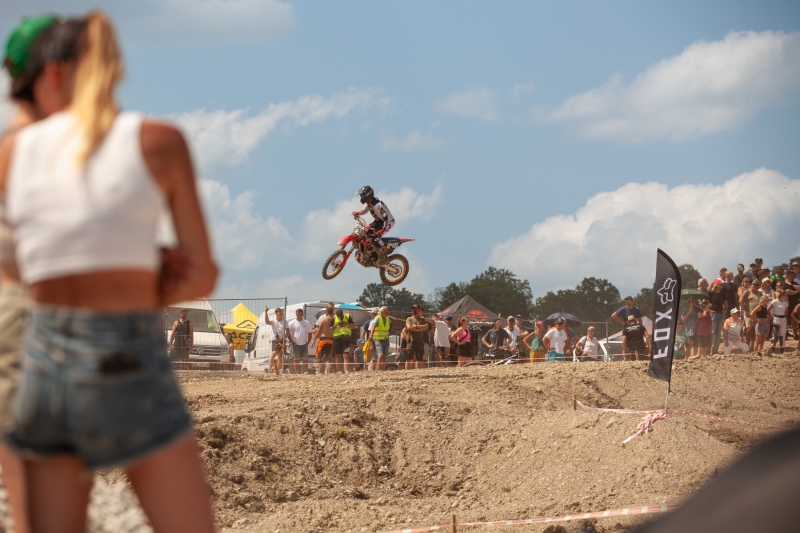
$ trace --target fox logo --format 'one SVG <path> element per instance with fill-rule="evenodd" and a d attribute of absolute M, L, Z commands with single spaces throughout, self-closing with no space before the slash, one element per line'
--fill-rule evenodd
<path fill-rule="evenodd" d="M 674 295 L 674 289 L 677 283 L 675 279 L 671 278 L 667 278 L 664 283 L 664 284 L 657 292 L 660 298 L 661 304 L 665 305 L 673 301 Z"/>

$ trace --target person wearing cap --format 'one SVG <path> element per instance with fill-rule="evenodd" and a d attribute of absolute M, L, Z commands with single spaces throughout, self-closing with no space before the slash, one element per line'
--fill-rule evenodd
<path fill-rule="evenodd" d="M 283 315 L 283 308 L 278 307 L 274 311 L 274 319 L 270 319 L 268 315 L 270 308 L 265 305 L 264 316 L 264 323 L 270 327 L 272 336 L 271 347 L 271 354 L 269 362 L 269 371 L 279 375 L 283 370 L 283 355 L 285 351 L 286 333 L 286 322 Z"/>
<path fill-rule="evenodd" d="M 797 279 L 800 279 L 800 262 L 796 261 L 793 261 L 790 266 L 791 270 L 793 270 L 795 273 Z"/>
<path fill-rule="evenodd" d="M 639 322 L 641 318 L 641 311 L 634 303 L 632 296 L 626 296 L 624 300 L 626 305 L 613 312 L 611 318 L 623 327 L 627 325 L 630 316 L 634 316 Z"/>
<path fill-rule="evenodd" d="M 374 361 L 373 370 L 381 371 L 385 369 L 386 360 L 390 350 L 390 341 L 389 339 L 391 327 L 391 320 L 388 315 L 389 311 L 387 305 L 380 308 L 379 313 L 371 323 L 370 328 L 368 341 L 375 347 L 370 353 L 371 363 Z"/>
<path fill-rule="evenodd" d="M 623 329 L 622 338 L 623 360 L 628 360 L 630 355 L 635 360 L 644 360 L 649 359 L 650 351 L 650 339 L 646 329 L 635 316 L 629 314 L 628 323 Z"/>
<path fill-rule="evenodd" d="M 415 304 L 411 307 L 412 315 L 406 319 L 406 328 L 409 339 L 407 350 L 407 359 L 405 363 L 405 369 L 408 370 L 415 368 L 425 369 L 427 365 L 425 358 L 424 334 L 428 329 L 428 324 L 422 315 L 422 309 L 419 305 Z"/>
<path fill-rule="evenodd" d="M 451 331 L 452 319 L 452 315 L 447 314 L 443 317 L 438 312 L 434 316 L 434 345 L 437 355 L 442 366 L 453 366 L 457 361 L 457 357 L 453 356 L 451 359 L 450 352 L 450 343 L 449 336 Z"/>
<path fill-rule="evenodd" d="M 744 331 L 743 324 L 738 308 L 733 308 L 730 312 L 730 317 L 725 320 L 723 327 L 723 335 L 724 349 L 723 353 L 725 356 L 730 355 L 732 347 L 740 349 L 744 353 L 749 352 L 749 346 L 744 340 Z"/>
<path fill-rule="evenodd" d="M 522 338 L 522 343 L 529 351 L 530 362 L 532 363 L 545 362 L 546 346 L 543 339 L 544 331 L 544 323 L 538 320 L 535 324 L 535 330 Z"/>
<path fill-rule="evenodd" d="M 353 352 L 353 356 L 355 368 L 357 370 L 363 369 L 364 365 L 364 353 L 363 348 L 366 344 L 364 339 L 360 338 L 357 341 L 357 345 Z"/>

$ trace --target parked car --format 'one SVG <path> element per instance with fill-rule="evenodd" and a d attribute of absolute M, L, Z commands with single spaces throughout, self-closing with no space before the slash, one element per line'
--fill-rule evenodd
<path fill-rule="evenodd" d="M 179 320 L 181 309 L 188 309 L 188 319 L 192 323 L 194 331 L 192 349 L 189 355 L 191 361 L 203 361 L 227 363 L 229 359 L 228 343 L 222 331 L 211 307 L 207 300 L 203 299 L 178 303 L 164 308 L 165 337 L 168 344 L 174 322 Z"/>

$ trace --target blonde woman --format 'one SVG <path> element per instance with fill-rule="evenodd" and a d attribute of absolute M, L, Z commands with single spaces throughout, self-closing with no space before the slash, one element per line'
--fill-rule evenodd
<path fill-rule="evenodd" d="M 9 437 L 10 445 L 25 453 L 31 527 L 34 532 L 84 533 L 92 477 L 85 472 L 115 466 L 124 467 L 155 532 L 213 532 L 212 512 L 189 415 L 164 350 L 164 335 L 157 311 L 167 303 L 201 297 L 212 292 L 217 276 L 196 191 L 189 153 L 181 134 L 173 127 L 143 119 L 138 113 L 119 113 L 113 92 L 122 75 L 122 63 L 111 22 L 99 12 L 86 17 L 57 22 L 46 29 L 26 56 L 22 75 L 12 81 L 12 97 L 35 101 L 40 121 L 23 129 L 0 148 L 0 190 L 5 191 L 8 220 L 17 244 L 16 256 L 22 280 L 28 284 L 33 305 L 24 345 L 22 377 L 14 411 L 14 428 Z M 158 216 L 164 202 L 170 206 L 179 246 L 189 259 L 179 278 L 164 279 L 155 238 Z"/>
<path fill-rule="evenodd" d="M 765 296 L 761 296 L 758 305 L 754 308 L 750 314 L 750 316 L 754 323 L 755 334 L 755 338 L 753 346 L 753 351 L 759 351 L 763 349 L 764 344 L 769 328 L 768 311 L 769 299 Z"/>
<path fill-rule="evenodd" d="M 543 340 L 544 330 L 544 325 L 542 321 L 537 321 L 535 324 L 535 331 L 530 333 L 522 339 L 523 344 L 530 350 L 530 362 L 545 362 L 545 358 L 546 348 Z"/>
<path fill-rule="evenodd" d="M 456 349 L 455 352 L 458 357 L 458 366 L 461 367 L 468 363 L 472 360 L 471 351 L 471 333 L 469 327 L 469 321 L 467 317 L 461 317 L 457 323 L 457 329 L 452 332 L 449 337 L 450 341 L 454 344 Z"/>

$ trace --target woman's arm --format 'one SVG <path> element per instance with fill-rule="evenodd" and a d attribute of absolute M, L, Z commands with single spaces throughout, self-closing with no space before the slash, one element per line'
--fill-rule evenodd
<path fill-rule="evenodd" d="M 218 269 L 212 258 L 207 231 L 196 188 L 195 176 L 188 148 L 182 134 L 172 126 L 156 122 L 144 121 L 141 128 L 141 146 L 144 159 L 155 181 L 165 194 L 171 211 L 179 249 L 190 259 L 184 277 L 166 285 L 162 290 L 161 298 L 164 304 L 206 296 L 214 289 L 218 275 Z"/>

